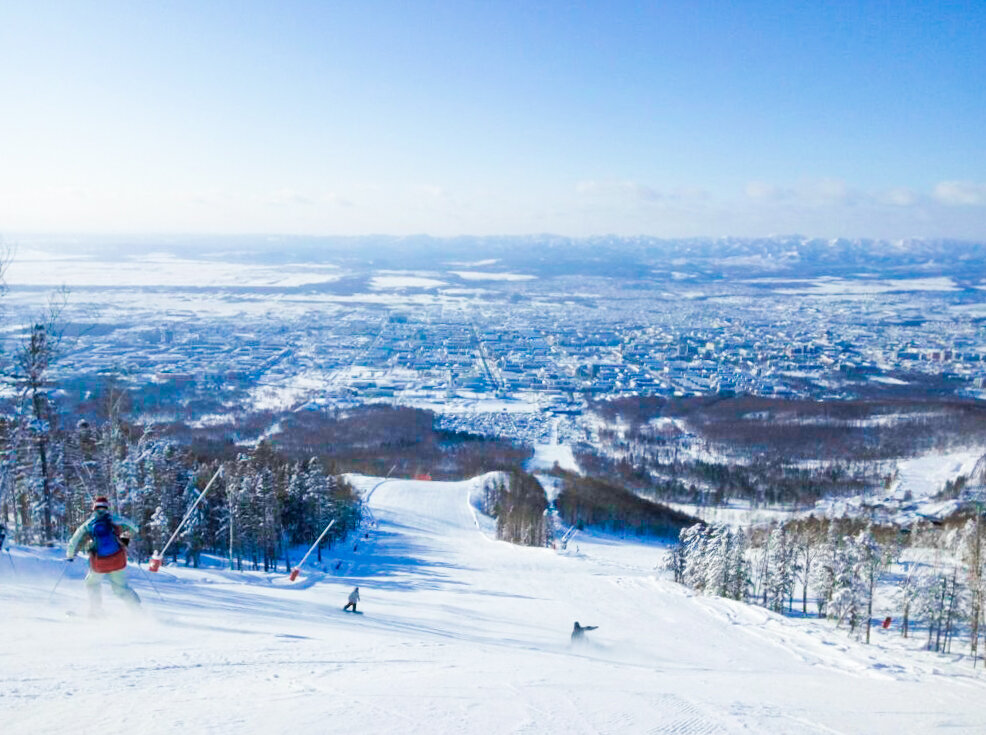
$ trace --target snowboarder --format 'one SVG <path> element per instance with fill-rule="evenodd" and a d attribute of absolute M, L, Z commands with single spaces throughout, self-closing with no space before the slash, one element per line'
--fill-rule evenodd
<path fill-rule="evenodd" d="M 359 588 L 355 587 L 348 597 L 348 603 L 343 607 L 344 611 L 347 611 L 351 605 L 353 613 L 357 612 L 357 603 L 360 599 L 359 592 Z"/>
<path fill-rule="evenodd" d="M 597 629 L 598 626 L 581 626 L 579 622 L 575 621 L 571 636 L 571 643 L 581 642 L 584 638 L 584 632 Z"/>
<path fill-rule="evenodd" d="M 101 496 L 95 499 L 92 507 L 93 513 L 75 532 L 69 542 L 66 552 L 66 562 L 72 562 L 81 546 L 89 554 L 90 570 L 85 579 L 85 583 L 89 599 L 91 615 L 99 615 L 102 603 L 100 586 L 104 577 L 108 578 L 114 593 L 134 609 L 140 606 L 140 599 L 127 583 L 126 571 L 128 539 L 123 537 L 124 533 L 135 535 L 139 533 L 137 527 L 127 519 L 110 514 L 107 497 Z"/>

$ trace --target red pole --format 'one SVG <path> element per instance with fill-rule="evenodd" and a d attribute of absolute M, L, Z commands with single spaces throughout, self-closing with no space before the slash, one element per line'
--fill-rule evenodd
<path fill-rule="evenodd" d="M 165 553 L 195 509 L 203 499 L 215 481 L 223 473 L 223 465 L 220 465 L 216 472 L 207 484 L 205 488 L 188 510 L 183 518 L 174 531 L 162 550 L 159 552 L 155 550 L 149 563 L 149 571 L 153 572 L 157 572 L 161 565 Z"/>
<path fill-rule="evenodd" d="M 291 570 L 289 577 L 291 581 L 295 581 L 300 573 L 300 569 L 311 554 L 326 535 L 331 528 L 335 523 L 337 519 L 333 519 L 322 532 L 303 557 L 296 567 Z"/>

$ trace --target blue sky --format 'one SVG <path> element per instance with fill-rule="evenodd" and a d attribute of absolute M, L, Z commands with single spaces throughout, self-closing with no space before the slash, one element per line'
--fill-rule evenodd
<path fill-rule="evenodd" d="M 517 234 L 759 235 L 796 232 L 821 236 L 986 238 L 986 2 L 969 2 L 426 2 L 24 2 L 0 4 L 0 232 L 142 232 L 360 234 Z"/>

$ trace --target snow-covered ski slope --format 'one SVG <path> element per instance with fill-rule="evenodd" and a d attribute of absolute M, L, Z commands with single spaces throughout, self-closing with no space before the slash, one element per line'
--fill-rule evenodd
<path fill-rule="evenodd" d="M 12 561 L 0 558 L 0 728 L 6 733 L 186 732 L 537 733 L 869 733 L 986 732 L 986 682 L 965 662 L 897 650 L 882 630 L 870 648 L 854 643 L 824 622 L 787 620 L 752 606 L 691 595 L 655 570 L 664 555 L 659 546 L 577 534 L 563 555 L 548 549 L 520 548 L 490 539 L 468 500 L 476 484 L 360 479 L 375 521 L 353 552 L 352 541 L 325 558 L 331 573 L 306 571 L 294 585 L 281 575 L 165 567 L 154 579 L 165 601 L 158 599 L 143 573 L 131 567 L 131 578 L 146 602 L 143 615 L 130 617 L 118 600 L 106 598 L 107 618 L 85 618 L 82 559 L 70 567 L 50 606 L 46 600 L 61 568 L 56 551 L 15 548 Z M 599 627 L 583 646 L 570 647 L 568 637 L 574 620 Z M 352 585 L 360 585 L 362 616 L 346 614 L 342 609 Z"/>

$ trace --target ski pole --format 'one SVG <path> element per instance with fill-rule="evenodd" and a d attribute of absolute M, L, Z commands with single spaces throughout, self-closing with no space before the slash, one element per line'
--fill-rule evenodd
<path fill-rule="evenodd" d="M 139 560 L 135 565 L 149 584 L 161 601 L 164 602 L 164 599 L 159 590 L 153 581 L 151 577 L 140 565 Z"/>
<path fill-rule="evenodd" d="M 188 510 L 160 552 L 155 551 L 152 555 L 149 565 L 149 572 L 157 572 L 161 565 L 165 553 L 191 515 L 210 489 L 216 479 L 222 474 L 224 468 L 221 464 L 216 472 L 207 484 L 205 488 Z"/>
<path fill-rule="evenodd" d="M 291 582 L 292 581 L 296 580 L 301 568 L 307 559 L 326 535 L 335 523 L 337 519 L 333 519 L 326 527 L 306 553 L 296 567 L 291 570 L 289 577 Z"/>
<path fill-rule="evenodd" d="M 62 571 L 57 580 L 49 596 L 48 600 L 48 604 L 50 604 L 52 600 L 56 590 L 67 572 L 69 560 L 66 559 Z"/>
<path fill-rule="evenodd" d="M 7 555 L 8 560 L 15 575 L 16 577 L 16 568 L 14 564 L 12 559 L 12 555 L 9 550 L 10 549 L 6 549 Z"/>

